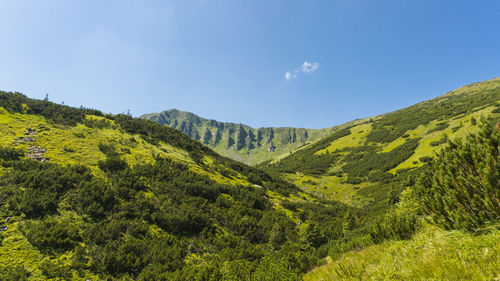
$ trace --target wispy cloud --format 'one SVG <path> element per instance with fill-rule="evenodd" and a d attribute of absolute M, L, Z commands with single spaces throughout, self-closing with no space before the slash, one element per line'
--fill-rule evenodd
<path fill-rule="evenodd" d="M 291 72 L 285 72 L 285 80 L 290 81 L 298 77 L 300 74 L 305 73 L 314 73 L 319 68 L 320 64 L 317 62 L 312 62 L 305 61 L 302 65 L 293 71 Z"/>
<path fill-rule="evenodd" d="M 305 61 L 301 67 L 301 70 L 306 73 L 311 73 L 316 71 L 319 67 L 319 63 L 315 62 L 311 63 L 307 61 Z"/>

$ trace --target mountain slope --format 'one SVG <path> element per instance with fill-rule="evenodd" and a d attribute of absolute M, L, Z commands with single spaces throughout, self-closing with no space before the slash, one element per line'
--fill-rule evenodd
<path fill-rule="evenodd" d="M 261 164 L 262 167 L 286 173 L 289 179 L 304 189 L 330 199 L 337 200 L 356 206 L 361 207 L 377 204 L 395 183 L 400 181 L 420 168 L 435 155 L 448 138 L 460 137 L 476 130 L 482 116 L 491 119 L 498 119 L 500 115 L 500 78 L 494 79 L 465 86 L 440 97 L 411 106 L 397 111 L 339 126 L 334 133 L 298 150 L 281 159 Z"/>
<path fill-rule="evenodd" d="M 286 127 L 274 128 L 270 127 L 266 128 L 252 128 L 246 125 L 241 124 L 221 122 L 200 117 L 192 113 L 172 109 L 157 113 L 146 114 L 140 117 L 178 130 L 212 148 L 217 152 L 221 154 L 250 165 L 257 164 L 267 160 L 274 159 L 299 147 L 312 142 L 332 132 L 334 128 L 318 129 L 310 129 Z"/>
<path fill-rule="evenodd" d="M 286 210 L 278 203 L 286 201 L 320 207 L 315 203 L 305 201 L 308 197 L 298 191 L 296 187 L 264 172 L 221 156 L 176 130 L 145 120 L 122 115 L 106 115 L 96 110 L 71 108 L 49 102 L 30 99 L 20 94 L 0 92 L 0 280 L 169 280 L 248 280 L 278 274 L 277 280 L 298 280 L 299 273 L 307 270 L 315 264 L 314 247 L 303 242 L 308 231 L 297 223 L 299 211 Z M 314 221 L 318 214 L 308 205 L 300 211 L 303 223 Z M 326 204 L 337 211 L 328 215 L 328 220 L 339 220 L 346 208 L 340 204 Z M 288 258 L 290 252 L 306 263 L 298 263 Z"/>

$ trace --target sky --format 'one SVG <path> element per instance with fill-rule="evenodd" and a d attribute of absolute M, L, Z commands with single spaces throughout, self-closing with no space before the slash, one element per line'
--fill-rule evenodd
<path fill-rule="evenodd" d="M 220 121 L 242 123 L 255 127 L 288 126 L 312 128 L 325 128 L 353 120 L 393 111 L 443 94 L 464 85 L 500 76 L 500 1 L 420 0 L 167 0 L 160 1 L 136 0 L 73 0 L 0 0 L 0 90 L 21 92 L 31 98 L 44 98 L 47 93 L 50 101 L 98 109 L 108 113 L 131 112 L 133 116 L 175 108 Z"/>

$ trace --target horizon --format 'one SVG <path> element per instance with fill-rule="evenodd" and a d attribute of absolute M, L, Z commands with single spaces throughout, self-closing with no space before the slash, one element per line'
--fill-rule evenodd
<path fill-rule="evenodd" d="M 21 92 L 29 97 L 43 99 L 47 93 L 51 101 L 77 107 L 82 106 L 116 114 L 129 110 L 135 117 L 174 108 L 217 121 L 245 124 L 254 128 L 275 127 L 327 128 L 355 120 L 387 113 L 437 97 L 465 85 L 498 77 L 500 73 L 498 46 L 500 39 L 493 36 L 500 21 L 500 3 L 488 0 L 476 6 L 473 2 L 425 1 L 403 3 L 396 1 L 317 1 L 313 2 L 265 1 L 246 2 L 222 0 L 214 1 L 181 1 L 105 2 L 91 1 L 67 3 L 61 0 L 36 3 L 25 1 L 0 1 L 0 37 L 7 43 L 0 46 L 0 90 Z"/>

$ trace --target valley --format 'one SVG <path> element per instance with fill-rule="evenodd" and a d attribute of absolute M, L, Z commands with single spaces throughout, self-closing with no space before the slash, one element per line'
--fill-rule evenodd
<path fill-rule="evenodd" d="M 470 279 L 486 280 L 499 275 L 498 220 L 492 219 L 498 210 L 498 170 L 489 170 L 495 164 L 479 163 L 484 157 L 471 157 L 489 176 L 463 174 L 453 180 L 455 170 L 442 170 L 451 186 L 466 179 L 489 188 L 469 187 L 466 192 L 481 194 L 473 196 L 477 211 L 470 210 L 457 216 L 450 208 L 462 202 L 450 194 L 452 203 L 445 212 L 426 190 L 441 181 L 425 182 L 430 177 L 439 177 L 428 168 L 438 164 L 454 152 L 450 145 L 462 149 L 455 157 L 468 153 L 485 154 L 489 149 L 474 150 L 470 142 L 477 138 L 490 138 L 490 141 L 471 142 L 480 145 L 491 145 L 493 159 L 498 156 L 496 142 L 500 137 L 495 126 L 500 120 L 500 78 L 465 86 L 442 96 L 393 112 L 317 131 L 289 128 L 254 129 L 200 118 L 188 113 L 176 111 L 141 118 L 107 114 L 92 109 L 74 108 L 44 100 L 31 99 L 19 93 L 0 92 L 0 218 L 4 221 L 0 233 L 0 280 L 322 280 L 439 279 L 460 280 L 462 275 Z M 220 144 L 212 143 L 212 137 L 197 138 L 165 125 L 158 118 L 167 114 L 178 114 L 171 121 L 194 130 L 218 130 Z M 282 146 L 252 166 L 230 159 L 238 146 L 255 160 L 271 143 Z M 217 155 L 219 145 L 232 138 L 230 131 L 242 140 Z M 280 144 L 275 138 L 286 138 Z M 183 117 L 194 121 L 180 121 Z"/>

